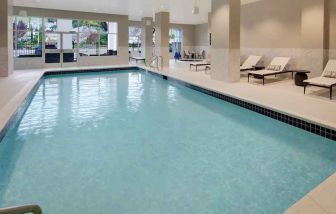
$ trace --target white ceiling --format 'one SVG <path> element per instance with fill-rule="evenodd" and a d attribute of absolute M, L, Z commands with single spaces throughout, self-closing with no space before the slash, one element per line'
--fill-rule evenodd
<path fill-rule="evenodd" d="M 139 20 L 143 17 L 152 17 L 157 11 L 169 11 L 170 13 L 172 23 L 188 24 L 195 24 L 206 23 L 208 19 L 208 14 L 211 10 L 211 0 L 14 0 L 14 6 L 20 6 L 42 8 L 76 11 L 94 12 L 101 13 L 116 14 L 129 15 L 129 20 Z M 196 2 L 200 9 L 200 15 L 193 15 L 191 11 Z M 241 0 L 243 5 L 244 4 L 261 0 Z"/>

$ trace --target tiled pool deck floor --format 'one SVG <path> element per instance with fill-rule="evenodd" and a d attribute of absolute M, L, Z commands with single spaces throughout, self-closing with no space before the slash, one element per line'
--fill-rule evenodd
<path fill-rule="evenodd" d="M 247 79 L 243 74 L 240 82 L 236 83 L 225 83 L 211 79 L 209 74 L 207 74 L 203 71 L 190 71 L 187 63 L 171 61 L 170 68 L 162 71 L 153 71 L 155 72 L 209 89 L 265 107 L 299 118 L 322 125 L 329 128 L 336 130 L 336 96 L 334 96 L 334 100 L 330 102 L 328 91 L 320 88 L 308 88 L 308 95 L 303 95 L 303 88 L 295 86 L 293 81 L 284 77 L 280 79 L 271 78 L 267 80 L 265 86 L 262 86 L 261 81 L 252 79 L 251 83 L 247 83 Z M 40 70 L 32 70 L 16 71 L 10 77 L 4 78 L 0 78 L 0 129 L 2 129 L 10 117 L 15 111 L 46 70 L 38 69 Z M 326 213 L 336 213 L 336 173 L 287 211 L 288 214 L 301 213 L 313 214 Z M 101 68 L 103 67 L 87 67 L 87 69 Z M 77 68 L 70 68 L 75 70 Z"/>

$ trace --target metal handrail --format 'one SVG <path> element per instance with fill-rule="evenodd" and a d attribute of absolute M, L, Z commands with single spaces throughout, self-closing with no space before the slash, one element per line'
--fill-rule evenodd
<path fill-rule="evenodd" d="M 157 69 L 160 70 L 160 65 L 162 70 L 163 66 L 163 57 L 161 56 L 153 56 L 149 61 L 149 67 L 152 67 Z M 155 61 L 155 66 L 153 66 L 153 64 Z M 160 64 L 159 62 L 160 59 Z"/>
<path fill-rule="evenodd" d="M 37 205 L 23 205 L 25 206 L 21 206 L 5 208 L 0 209 L 0 214 L 24 214 L 29 213 L 38 214 L 42 214 L 42 209 Z"/>

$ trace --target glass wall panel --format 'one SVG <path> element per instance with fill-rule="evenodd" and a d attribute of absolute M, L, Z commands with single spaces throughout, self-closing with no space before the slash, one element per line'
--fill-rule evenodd
<path fill-rule="evenodd" d="M 42 18 L 32 17 L 14 17 L 13 26 L 13 41 L 14 57 L 42 57 L 42 40 L 43 36 L 42 31 Z"/>
<path fill-rule="evenodd" d="M 45 18 L 45 31 L 48 32 L 53 32 L 57 31 L 57 19 L 55 18 Z"/>
<path fill-rule="evenodd" d="M 13 23 L 13 33 L 14 43 L 13 41 L 14 55 L 17 57 L 42 57 L 43 47 L 47 50 L 63 50 L 61 49 L 69 50 L 78 48 L 81 56 L 98 56 L 117 55 L 118 49 L 118 24 L 119 23 L 93 20 L 75 20 L 55 18 L 48 17 L 44 18 L 36 17 L 15 17 Z M 46 44 L 42 47 L 43 40 Z M 50 56 L 56 59 L 55 55 Z M 61 33 L 65 33 L 62 38 Z"/>
<path fill-rule="evenodd" d="M 79 50 L 80 56 L 98 56 L 99 54 L 99 33 L 90 32 L 88 33 L 80 33 L 79 36 Z"/>
<path fill-rule="evenodd" d="M 141 42 L 142 34 L 142 29 L 143 28 L 139 27 L 130 26 L 129 29 L 129 52 L 130 56 L 141 56 L 141 50 L 142 40 Z"/>
<path fill-rule="evenodd" d="M 60 50 L 61 48 L 61 34 L 59 33 L 46 33 L 45 36 L 45 49 L 50 50 Z"/>
<path fill-rule="evenodd" d="M 182 49 L 183 35 L 183 31 L 180 29 L 171 28 L 169 32 L 169 50 L 171 58 L 173 58 L 176 53 L 180 53 L 181 55 Z"/>

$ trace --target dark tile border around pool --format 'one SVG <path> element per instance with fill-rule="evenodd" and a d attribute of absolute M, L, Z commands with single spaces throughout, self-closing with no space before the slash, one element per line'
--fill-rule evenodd
<path fill-rule="evenodd" d="M 203 88 L 174 78 L 163 75 L 148 70 L 146 71 L 154 75 L 159 76 L 166 80 L 178 83 L 192 89 L 211 96 L 222 100 L 258 113 L 263 115 L 274 119 L 288 124 L 292 126 L 296 127 L 320 136 L 336 141 L 336 130 L 334 130 L 300 119 L 263 107 L 241 100 L 233 97 Z"/>
<path fill-rule="evenodd" d="M 336 130 L 334 130 L 300 119 L 263 107 L 226 95 L 213 91 L 170 77 L 137 67 L 138 66 L 131 66 L 129 67 L 120 67 L 97 69 L 64 70 L 60 71 L 57 70 L 53 71 L 48 71 L 44 73 L 42 77 L 29 93 L 28 95 L 18 109 L 6 124 L 4 128 L 0 132 L 0 143 L 10 128 L 17 124 L 22 117 L 33 98 L 35 94 L 39 87 L 42 78 L 48 76 L 54 75 L 71 74 L 83 73 L 92 72 L 96 72 L 128 70 L 142 70 L 171 82 L 177 83 L 184 86 L 219 99 L 255 112 L 274 119 L 315 134 L 336 141 Z"/>

